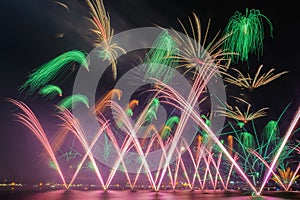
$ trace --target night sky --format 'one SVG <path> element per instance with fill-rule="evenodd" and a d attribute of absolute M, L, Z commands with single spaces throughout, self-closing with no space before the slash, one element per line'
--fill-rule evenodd
<path fill-rule="evenodd" d="M 17 89 L 25 80 L 30 70 L 67 51 L 75 49 L 89 51 L 93 49 L 90 31 L 85 17 L 88 13 L 84 1 L 77 0 L 63 1 L 69 5 L 69 12 L 51 0 L 22 0 L 16 1 L 0 0 L 1 46 L 1 67 L 0 132 L 0 182 L 5 179 L 30 182 L 46 179 L 48 175 L 40 166 L 39 153 L 42 149 L 37 140 L 23 125 L 15 121 L 13 114 L 17 111 L 14 106 L 7 102 L 5 98 L 13 98 L 25 101 L 39 117 L 47 132 L 55 131 L 57 126 L 53 116 L 49 111 L 49 105 L 53 106 L 57 101 L 44 100 L 40 97 L 29 97 L 25 99 L 23 95 L 18 95 Z M 250 67 L 256 69 L 262 63 L 266 69 L 275 68 L 275 73 L 286 70 L 290 72 L 269 84 L 251 92 L 245 91 L 248 99 L 256 108 L 269 107 L 268 116 L 257 120 L 263 124 L 276 119 L 287 105 L 291 103 L 280 124 L 281 132 L 285 131 L 300 102 L 299 94 L 300 90 L 299 75 L 299 38 L 300 34 L 299 21 L 300 17 L 298 8 L 293 1 L 268 1 L 256 0 L 248 1 L 234 0 L 226 1 L 204 0 L 184 0 L 179 3 L 169 0 L 123 0 L 103 0 L 111 19 L 111 25 L 117 33 L 134 28 L 152 26 L 156 25 L 181 31 L 177 18 L 186 23 L 188 17 L 194 12 L 199 16 L 204 28 L 209 18 L 211 21 L 210 33 L 214 35 L 219 31 L 224 29 L 230 17 L 237 11 L 245 13 L 246 8 L 253 9 L 259 9 L 273 23 L 273 39 L 270 35 L 270 30 L 265 20 L 265 36 L 263 54 L 258 61 L 256 55 L 250 57 L 249 63 Z M 70 82 L 61 87 L 67 91 L 72 87 L 72 78 Z M 247 67 L 246 63 L 240 63 L 236 66 L 239 69 Z M 64 38 L 57 38 L 56 34 L 64 33 Z M 234 92 L 234 86 L 227 92 Z M 250 69 L 251 74 L 255 71 Z"/>

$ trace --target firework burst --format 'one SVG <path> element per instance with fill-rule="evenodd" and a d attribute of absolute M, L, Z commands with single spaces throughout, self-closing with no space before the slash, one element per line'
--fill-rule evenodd
<path fill-rule="evenodd" d="M 224 81 L 242 88 L 252 89 L 260 87 L 267 84 L 283 75 L 284 74 L 288 73 L 288 71 L 284 71 L 277 74 L 273 74 L 273 73 L 275 69 L 274 68 L 270 69 L 267 73 L 263 73 L 261 76 L 260 73 L 263 67 L 263 65 L 260 65 L 254 77 L 252 79 L 249 73 L 245 76 L 242 72 L 235 68 L 232 68 L 233 71 L 236 72 L 237 76 L 235 77 L 231 75 L 228 73 L 224 73 L 225 76 Z"/>
<path fill-rule="evenodd" d="M 230 19 L 224 31 L 224 35 L 230 35 L 225 41 L 223 45 L 225 50 L 231 52 L 235 52 L 238 54 L 231 54 L 229 55 L 233 62 L 244 61 L 248 60 L 249 53 L 253 53 L 262 54 L 263 50 L 263 45 L 264 33 L 262 19 L 265 19 L 268 23 L 270 27 L 272 36 L 272 25 L 269 19 L 258 10 L 254 9 L 250 10 L 246 9 L 246 14 L 244 15 L 237 11 L 235 13 Z"/>
<path fill-rule="evenodd" d="M 251 111 L 250 113 L 251 104 L 241 98 L 235 97 L 234 98 L 246 104 L 247 106 L 246 112 L 245 110 L 244 112 L 237 106 L 235 106 L 233 107 L 227 104 L 225 108 L 224 107 L 220 107 L 220 110 L 216 111 L 218 112 L 220 116 L 224 116 L 228 118 L 234 119 L 240 121 L 244 123 L 246 123 L 249 121 L 265 116 L 266 114 L 265 110 L 269 109 L 267 107 L 260 109 L 257 111 L 252 113 Z"/>
<path fill-rule="evenodd" d="M 188 18 L 191 29 L 192 38 L 189 37 L 184 38 L 175 31 L 175 39 L 178 45 L 182 47 L 179 51 L 180 56 L 175 56 L 180 64 L 176 68 L 184 68 L 184 75 L 190 71 L 195 74 L 200 73 L 207 68 L 215 68 L 211 65 L 217 65 L 221 69 L 227 69 L 230 64 L 230 59 L 225 58 L 225 56 L 231 54 L 230 52 L 224 53 L 221 47 L 227 37 L 228 36 L 224 36 L 219 39 L 218 40 L 219 32 L 216 34 L 210 42 L 207 42 L 208 38 L 208 34 L 210 25 L 210 21 L 208 21 L 208 24 L 203 37 L 202 35 L 201 24 L 197 15 L 193 12 L 193 22 L 190 17 Z M 179 22 L 185 34 L 187 37 L 189 33 L 181 21 L 179 19 Z"/>
<path fill-rule="evenodd" d="M 164 30 L 157 38 L 153 45 L 153 46 L 147 54 L 146 56 L 145 63 L 147 67 L 146 72 L 146 76 L 145 78 L 149 77 L 160 78 L 166 83 L 168 83 L 173 77 L 173 72 L 172 68 L 174 68 L 176 63 L 177 63 L 175 59 L 173 59 L 174 56 L 178 54 L 178 49 L 176 43 L 168 32 L 167 30 Z"/>
<path fill-rule="evenodd" d="M 68 68 L 72 67 L 71 63 L 77 62 L 78 63 L 88 70 L 89 70 L 88 66 L 88 62 L 86 59 L 86 53 L 81 51 L 76 50 L 73 50 L 66 52 L 49 61 L 41 66 L 33 70 L 33 71 L 28 77 L 28 78 L 24 84 L 19 87 L 19 92 L 22 92 L 26 90 L 27 95 L 31 95 L 38 90 L 42 88 L 47 85 L 50 81 L 52 81 L 56 80 L 61 73 L 66 72 Z"/>
<path fill-rule="evenodd" d="M 112 43 L 112 39 L 114 32 L 110 25 L 110 19 L 109 15 L 106 11 L 103 3 L 102 0 L 86 0 L 87 3 L 90 9 L 90 14 L 91 18 L 89 18 L 89 20 L 92 24 L 93 28 L 91 28 L 91 31 L 96 34 L 97 38 L 93 41 L 95 46 L 101 45 L 101 49 L 99 52 L 99 57 L 105 61 L 109 61 L 111 63 L 112 67 L 112 71 L 114 80 L 116 79 L 117 75 L 117 69 L 116 64 L 117 66 L 118 51 L 120 51 L 126 54 L 125 50 L 114 43 Z"/>
<path fill-rule="evenodd" d="M 52 99 L 53 98 L 58 95 L 58 96 L 62 96 L 62 89 L 59 87 L 55 85 L 49 84 L 45 86 L 38 92 L 44 97 L 46 97 L 47 96 Z"/>

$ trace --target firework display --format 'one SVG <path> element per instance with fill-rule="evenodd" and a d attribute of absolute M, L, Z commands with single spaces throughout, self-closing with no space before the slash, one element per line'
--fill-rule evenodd
<path fill-rule="evenodd" d="M 272 23 L 258 9 L 247 10 L 244 16 L 238 11 L 229 20 L 222 36 L 219 32 L 211 38 L 210 33 L 211 21 L 207 22 L 207 28 L 202 30 L 199 17 L 193 12 L 186 25 L 179 20 L 181 29 L 186 38 L 174 30 L 163 29 L 147 52 L 143 61 L 145 73 L 144 79 L 150 79 L 155 82 L 144 91 L 134 95 L 123 105 L 121 101 L 126 91 L 113 87 L 108 90 L 100 89 L 102 94 L 91 103 L 86 93 L 68 95 L 61 89 L 68 71 L 73 66 L 73 72 L 78 63 L 86 73 L 90 73 L 90 63 L 86 53 L 76 50 L 66 52 L 37 68 L 28 76 L 26 82 L 19 87 L 18 93 L 33 97 L 36 92 L 43 98 L 55 103 L 54 109 L 59 125 L 53 133 L 46 133 L 37 113 L 21 100 L 9 99 L 12 104 L 18 108 L 16 115 L 17 120 L 27 127 L 39 141 L 44 150 L 41 154 L 48 167 L 57 172 L 65 189 L 71 189 L 79 179 L 85 176 L 97 177 L 97 182 L 103 190 L 109 190 L 118 180 L 122 180 L 131 190 L 135 190 L 139 182 L 146 182 L 151 190 L 157 191 L 168 188 L 175 189 L 183 188 L 192 190 L 199 189 L 222 189 L 227 190 L 234 188 L 232 182 L 238 181 L 255 195 L 262 195 L 266 186 L 276 186 L 288 192 L 299 178 L 300 164 L 299 158 L 300 142 L 293 138 L 299 131 L 300 105 L 293 111 L 295 115 L 289 118 L 285 115 L 288 105 L 276 119 L 265 122 L 263 128 L 256 126 L 257 120 L 265 120 L 270 108 L 257 105 L 249 100 L 231 95 L 233 102 L 228 103 L 208 93 L 211 82 L 223 81 L 231 85 L 238 86 L 238 90 L 249 89 L 256 89 L 262 86 L 266 88 L 271 81 L 278 81 L 287 71 L 274 74 L 274 68 L 261 75 L 263 65 L 259 66 L 253 78 L 248 72 L 245 76 L 235 63 L 249 60 L 249 53 L 262 54 L 264 34 L 262 21 L 266 19 L 272 31 Z M 117 66 L 118 54 L 125 54 L 125 50 L 112 40 L 114 33 L 110 23 L 110 18 L 101 0 L 85 0 L 89 13 L 90 29 L 96 36 L 93 45 L 98 46 L 97 57 L 100 61 L 108 60 L 111 65 L 113 82 L 118 80 Z M 97 130 L 88 127 L 72 112 L 72 108 L 82 107 L 86 110 L 89 117 L 94 117 L 99 125 Z M 174 81 L 174 69 L 189 81 L 191 87 L 186 96 L 182 95 L 170 82 Z M 206 101 L 216 98 L 221 106 L 211 113 L 206 112 Z M 219 130 L 214 129 L 214 117 L 225 117 L 224 126 Z M 286 131 L 280 128 L 280 124 L 284 117 L 289 125 Z M 63 3 L 55 2 L 71 12 L 70 8 Z M 167 107 L 165 115 L 160 112 L 160 107 Z M 157 119 L 165 117 L 163 124 Z M 186 134 L 192 137 L 190 142 Z M 63 98 L 56 102 L 57 98 Z"/>

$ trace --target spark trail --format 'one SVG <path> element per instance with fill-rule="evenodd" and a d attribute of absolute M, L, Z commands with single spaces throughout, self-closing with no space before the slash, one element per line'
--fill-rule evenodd
<path fill-rule="evenodd" d="M 23 102 L 12 99 L 8 99 L 8 101 L 12 103 L 22 110 L 24 112 L 16 114 L 17 117 L 19 122 L 20 122 L 30 129 L 32 132 L 38 139 L 48 154 L 54 165 L 56 170 L 57 170 L 65 188 L 69 188 L 67 187 L 65 179 L 62 172 L 55 155 L 50 144 L 45 132 L 36 116 L 35 115 L 28 106 L 24 103 Z"/>
<path fill-rule="evenodd" d="M 270 166 L 270 168 L 267 173 L 265 177 L 259 190 L 257 193 L 257 195 L 259 195 L 261 194 L 264 187 L 269 179 L 272 172 L 273 171 L 278 159 L 286 144 L 293 131 L 293 130 L 296 126 L 300 117 L 300 108 L 299 106 L 295 116 L 294 117 L 285 135 L 279 148 L 276 153 Z"/>

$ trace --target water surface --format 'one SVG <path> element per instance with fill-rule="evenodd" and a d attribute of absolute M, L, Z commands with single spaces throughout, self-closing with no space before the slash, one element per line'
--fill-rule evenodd
<path fill-rule="evenodd" d="M 73 190 L 69 191 L 61 190 L 54 190 L 52 191 L 41 191 L 29 192 L 25 191 L 3 192 L 0 193 L 0 199 L 3 200 L 121 200 L 125 199 L 140 200 L 191 200 L 199 199 L 210 200 L 220 199 L 231 200 L 248 200 L 252 199 L 271 200 L 296 199 L 300 199 L 300 193 L 286 193 L 274 192 L 266 194 L 267 196 L 258 197 L 246 196 L 241 195 L 241 192 L 235 192 L 213 191 L 179 191 L 162 191 L 156 192 L 144 190 L 133 192 L 127 190 L 123 191 L 89 191 Z"/>

